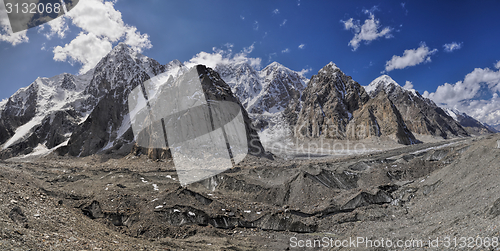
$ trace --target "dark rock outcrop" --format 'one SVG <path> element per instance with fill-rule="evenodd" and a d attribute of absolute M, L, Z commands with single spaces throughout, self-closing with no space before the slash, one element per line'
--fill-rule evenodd
<path fill-rule="evenodd" d="M 346 133 L 348 122 L 352 119 L 352 114 L 361 107 L 369 100 L 369 96 L 361 86 L 350 77 L 345 75 L 335 64 L 331 63 L 321 69 L 318 74 L 313 76 L 302 95 L 302 106 L 295 125 L 294 133 L 296 137 L 303 138 L 307 137 L 312 138 L 323 137 L 337 139 L 347 139 Z M 296 101 L 286 112 L 289 115 L 288 120 L 293 123 L 294 120 L 293 115 L 299 105 Z"/>
<path fill-rule="evenodd" d="M 349 124 L 347 132 L 348 139 L 358 140 L 372 137 L 389 136 L 399 143 L 407 145 L 415 144 L 417 141 L 411 131 L 407 127 L 404 120 L 395 106 L 384 94 L 381 93 L 375 97 L 370 99 L 362 108 L 354 112 L 353 117 L 354 117 Z"/>
<path fill-rule="evenodd" d="M 474 135 L 481 135 L 493 133 L 494 133 L 498 132 L 493 128 L 489 126 L 478 121 L 465 113 L 463 113 L 457 110 L 451 109 L 444 109 L 444 110 L 448 115 L 456 120 L 469 134 Z"/>
<path fill-rule="evenodd" d="M 418 92 L 404 89 L 389 76 L 384 75 L 374 80 L 367 88 L 371 98 L 383 93 L 388 97 L 398 110 L 407 126 L 410 131 L 415 134 L 438 136 L 443 138 L 458 137 L 463 137 L 469 135 L 464 128 L 431 100 L 423 97 Z"/>

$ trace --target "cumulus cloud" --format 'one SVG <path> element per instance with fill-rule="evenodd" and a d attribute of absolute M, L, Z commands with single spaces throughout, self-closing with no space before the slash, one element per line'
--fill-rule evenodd
<path fill-rule="evenodd" d="M 101 58 L 111 51 L 113 44 L 123 41 L 132 48 L 139 52 L 152 47 L 148 34 L 141 34 L 136 27 L 125 24 L 122 18 L 121 12 L 114 8 L 115 1 L 97 0 L 81 0 L 78 5 L 65 15 L 64 18 L 60 18 L 62 24 L 56 22 L 47 24 L 51 27 L 51 32 L 46 36 L 51 37 L 54 33 L 64 37 L 66 21 L 71 23 L 82 30 L 78 36 L 69 43 L 63 46 L 58 46 L 53 49 L 54 56 L 54 60 L 59 61 L 66 61 L 72 63 L 77 62 L 81 64 L 80 74 L 84 73 L 95 66 Z"/>
<path fill-rule="evenodd" d="M 430 93 L 426 91 L 423 96 L 431 99 L 435 102 L 449 108 L 453 108 L 466 113 L 482 122 L 494 125 L 500 123 L 500 99 L 498 95 L 500 92 L 500 70 L 496 71 L 488 68 L 477 68 L 465 76 L 464 80 L 452 84 L 446 83 L 438 87 L 435 92 Z"/>
<path fill-rule="evenodd" d="M 447 52 L 451 52 L 456 50 L 461 49 L 463 43 L 451 42 L 453 43 L 445 44 L 443 46 L 445 51 Z"/>
<path fill-rule="evenodd" d="M 306 44 L 301 44 L 297 47 L 300 49 L 304 49 L 305 45 Z"/>
<path fill-rule="evenodd" d="M 57 35 L 57 37 L 61 38 L 65 38 L 66 34 L 66 33 L 69 29 L 67 21 L 68 17 L 64 15 L 60 17 L 55 19 L 54 19 L 47 23 L 38 27 L 38 32 L 40 33 L 44 31 L 45 31 L 46 26 L 47 26 L 51 29 L 43 35 L 48 39 L 52 39 L 51 38 Z"/>
<path fill-rule="evenodd" d="M 232 64 L 247 63 L 251 66 L 256 69 L 261 69 L 261 58 L 253 58 L 247 56 L 254 50 L 254 44 L 248 47 L 244 48 L 238 53 L 234 54 L 232 50 L 233 46 L 232 44 L 226 44 L 226 49 L 220 49 L 213 47 L 213 53 L 201 52 L 196 55 L 188 61 L 184 63 L 187 67 L 191 67 L 199 64 L 203 64 L 214 69 L 217 65 Z"/>
<path fill-rule="evenodd" d="M 282 23 L 281 22 L 280 27 L 285 25 L 287 21 L 287 19 L 284 19 Z"/>
<path fill-rule="evenodd" d="M 287 48 L 283 50 L 282 49 L 281 53 L 289 53 L 290 52 L 289 48 Z"/>
<path fill-rule="evenodd" d="M 305 75 L 311 71 L 312 71 L 312 68 L 307 68 L 309 69 L 303 69 L 299 72 L 298 72 L 301 76 L 305 77 Z"/>
<path fill-rule="evenodd" d="M 139 52 L 152 47 L 148 34 L 141 34 L 136 27 L 125 24 L 122 18 L 121 12 L 115 9 L 114 4 L 117 0 L 80 0 L 77 6 L 63 16 L 53 20 L 39 27 L 38 32 L 43 34 L 47 39 L 51 39 L 55 37 L 61 38 L 65 38 L 70 24 L 80 29 L 80 33 L 64 46 L 58 46 L 53 48 L 54 60 L 68 62 L 72 64 L 77 63 L 81 64 L 80 73 L 83 73 L 95 66 L 101 58 L 111 51 L 113 44 L 120 42 L 124 42 Z M 15 45 L 29 41 L 25 31 L 18 32 L 13 34 L 10 27 L 10 23 L 4 7 L 3 0 L 0 0 L 0 41 L 4 41 Z M 44 45 L 41 50 L 47 50 Z"/>
<path fill-rule="evenodd" d="M 14 33 L 12 31 L 8 17 L 3 0 L 0 0 L 0 41 L 3 41 L 11 44 L 14 46 L 18 44 L 27 42 L 30 40 L 29 39 L 26 34 L 26 30 L 20 32 Z"/>
<path fill-rule="evenodd" d="M 412 82 L 408 81 L 406 81 L 405 86 L 404 84 L 403 88 L 409 90 L 413 89 L 414 86 L 413 86 Z"/>
<path fill-rule="evenodd" d="M 386 62 L 385 71 L 388 72 L 395 69 L 403 69 L 407 67 L 414 66 L 423 63 L 431 62 L 431 55 L 437 52 L 437 49 L 429 50 L 431 49 L 424 44 L 426 43 L 422 43 L 419 48 L 406 50 L 404 51 L 403 56 L 398 56 L 394 55 L 391 60 Z"/>
<path fill-rule="evenodd" d="M 279 14 L 280 13 L 279 9 L 275 9 L 274 11 L 273 9 L 273 14 Z"/>
<path fill-rule="evenodd" d="M 109 52 L 112 48 L 111 42 L 105 39 L 101 39 L 92 33 L 87 33 L 81 32 L 77 37 L 63 47 L 59 46 L 53 49 L 54 55 L 54 61 L 66 61 L 72 64 L 77 62 L 83 65 L 80 70 L 80 74 L 82 74 L 93 68 L 97 64 L 101 58 Z"/>
<path fill-rule="evenodd" d="M 351 46 L 353 51 L 356 51 L 359 47 L 361 42 L 365 41 L 366 44 L 381 37 L 389 38 L 392 37 L 391 33 L 392 29 L 389 27 L 382 28 L 379 20 L 375 18 L 374 14 L 371 11 L 365 10 L 365 14 L 369 14 L 369 18 L 365 20 L 361 26 L 360 20 L 355 20 L 351 18 L 345 21 L 341 20 L 344 25 L 345 30 L 353 30 L 354 36 L 350 41 L 348 45 Z"/>
<path fill-rule="evenodd" d="M 495 65 L 495 68 L 500 69 L 500 61 L 497 61 Z"/>

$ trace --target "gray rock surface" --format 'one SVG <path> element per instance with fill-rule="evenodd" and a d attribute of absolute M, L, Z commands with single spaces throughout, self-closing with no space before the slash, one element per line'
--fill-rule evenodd
<path fill-rule="evenodd" d="M 294 131 L 295 137 L 304 138 L 308 137 L 312 138 L 323 137 L 337 139 L 346 139 L 347 125 L 352 118 L 352 114 L 361 107 L 369 100 L 369 96 L 361 86 L 350 77 L 345 75 L 335 64 L 329 63 L 318 72 L 318 74 L 313 76 L 309 82 L 302 95 L 302 103 L 300 111 L 298 115 L 296 124 L 291 125 L 295 127 Z M 292 103 L 293 108 L 287 109 L 288 119 L 292 124 L 295 119 L 292 117 L 300 104 L 296 103 Z"/>

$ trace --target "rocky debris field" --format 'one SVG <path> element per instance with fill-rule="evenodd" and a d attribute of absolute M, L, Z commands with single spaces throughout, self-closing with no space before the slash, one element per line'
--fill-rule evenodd
<path fill-rule="evenodd" d="M 500 237 L 500 150 L 497 145 L 500 135 L 489 135 L 480 137 L 421 144 L 356 156 L 302 160 L 265 159 L 249 156 L 235 168 L 213 177 L 184 187 L 180 187 L 173 163 L 152 161 L 145 156 L 94 155 L 83 158 L 49 156 L 36 160 L 13 160 L 0 162 L 0 250 L 298 250 L 290 240 L 320 240 L 325 237 L 337 240 L 360 237 L 375 239 L 424 239 L 428 249 L 428 239 L 452 237 Z M 482 247 L 469 248 L 480 250 L 500 250 Z M 348 247 L 331 249 L 352 250 Z M 406 248 L 406 250 L 418 250 L 422 248 Z"/>

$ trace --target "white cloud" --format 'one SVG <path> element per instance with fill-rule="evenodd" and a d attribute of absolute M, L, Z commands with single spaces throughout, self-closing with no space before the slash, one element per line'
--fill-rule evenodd
<path fill-rule="evenodd" d="M 240 14 L 240 18 L 243 20 L 245 20 L 245 17 L 241 15 Z"/>
<path fill-rule="evenodd" d="M 275 9 L 274 11 L 273 9 L 273 14 L 279 14 L 280 13 L 279 9 Z"/>
<path fill-rule="evenodd" d="M 66 33 L 69 29 L 67 22 L 67 16 L 64 15 L 60 17 L 55 19 L 54 19 L 47 23 L 40 26 L 39 25 L 38 31 L 39 33 L 45 30 L 46 25 L 47 26 L 51 27 L 49 32 L 44 34 L 44 35 L 47 39 L 51 39 L 54 35 L 56 35 L 60 38 L 64 38 L 66 34 Z"/>
<path fill-rule="evenodd" d="M 431 62 L 430 56 L 436 52 L 437 52 L 437 49 L 431 50 L 423 42 L 419 48 L 406 50 L 404 51 L 403 56 L 398 56 L 394 55 L 391 60 L 386 62 L 385 71 L 388 72 L 395 69 L 403 69 L 410 66 L 414 66 L 423 63 Z"/>
<path fill-rule="evenodd" d="M 500 61 L 497 61 L 495 65 L 495 68 L 500 69 Z"/>
<path fill-rule="evenodd" d="M 500 123 L 500 99 L 497 94 L 500 93 L 500 70 L 495 71 L 488 68 L 476 68 L 470 73 L 466 75 L 463 81 L 459 81 L 454 84 L 445 83 L 437 88 L 435 92 L 431 93 L 426 91 L 423 96 L 431 99 L 437 103 L 449 108 L 453 108 L 466 113 L 482 122 L 495 125 Z"/>
<path fill-rule="evenodd" d="M 148 34 L 142 34 L 138 32 L 136 27 L 129 27 L 126 31 L 126 36 L 125 43 L 128 45 L 136 51 L 140 53 L 142 53 L 144 49 L 148 49 L 152 48 L 152 45 Z"/>
<path fill-rule="evenodd" d="M 14 46 L 21 43 L 25 43 L 29 41 L 29 39 L 26 34 L 26 30 L 15 33 L 13 33 L 11 28 L 10 25 L 10 21 L 9 21 L 3 0 L 0 0 L 0 41 L 3 41 L 11 44 Z"/>
<path fill-rule="evenodd" d="M 101 0 L 87 0 L 85 1 L 80 1 L 78 5 L 72 10 L 65 15 L 69 16 L 72 20 L 73 24 L 81 28 L 86 32 L 91 33 L 99 37 L 104 37 L 108 38 L 110 42 L 117 42 L 126 32 L 129 27 L 123 23 L 121 12 L 115 10 L 113 3 L 108 1 L 104 2 Z"/>
<path fill-rule="evenodd" d="M 409 90 L 413 89 L 414 86 L 413 85 L 411 81 L 406 81 L 405 86 L 404 84 L 403 88 Z"/>
<path fill-rule="evenodd" d="M 377 38 L 382 37 L 389 38 L 393 36 L 389 33 L 393 30 L 389 27 L 381 28 L 380 21 L 374 17 L 374 14 L 368 10 L 364 12 L 369 14 L 369 18 L 364 21 L 363 25 L 360 24 L 360 20 L 355 20 L 351 18 L 345 21 L 341 20 L 346 30 L 352 30 L 355 35 L 350 41 L 348 45 L 351 46 L 353 51 L 357 50 L 359 47 L 361 42 L 363 41 L 367 44 L 374 40 L 379 39 Z"/>
<path fill-rule="evenodd" d="M 304 49 L 305 45 L 306 44 L 301 44 L 297 47 L 300 49 Z"/>
<path fill-rule="evenodd" d="M 285 25 L 287 21 L 287 19 L 284 19 L 282 23 L 281 22 L 280 27 Z"/>
<path fill-rule="evenodd" d="M 451 42 L 453 43 L 445 44 L 443 46 L 445 51 L 447 52 L 451 52 L 455 50 L 461 49 L 463 43 Z"/>
<path fill-rule="evenodd" d="M 93 68 L 100 60 L 103 56 L 107 54 L 112 48 L 112 43 L 106 39 L 102 39 L 98 38 L 95 34 L 91 33 L 87 33 L 81 32 L 77 37 L 63 47 L 59 46 L 55 47 L 53 51 L 54 53 L 54 61 L 69 61 L 72 65 L 75 61 L 83 65 L 82 66 L 79 73 L 82 74 Z"/>
<path fill-rule="evenodd" d="M 312 68 L 307 68 L 309 69 L 303 69 L 299 72 L 298 72 L 301 76 L 305 77 L 305 74 L 310 73 L 308 72 L 312 71 Z"/>
<path fill-rule="evenodd" d="M 148 34 L 141 34 L 136 27 L 125 24 L 122 18 L 121 12 L 115 9 L 114 4 L 117 0 L 80 0 L 77 6 L 64 16 L 51 21 L 39 28 L 39 33 L 45 31 L 45 27 L 49 25 L 50 29 L 44 35 L 49 39 L 56 35 L 60 38 L 64 38 L 68 29 L 70 23 L 82 30 L 81 32 L 67 44 L 63 46 L 56 46 L 53 50 L 55 61 L 66 61 L 72 64 L 79 62 L 82 66 L 79 73 L 84 73 L 95 66 L 101 58 L 111 51 L 113 44 L 120 42 L 124 42 L 136 51 L 141 52 L 152 47 Z"/>
<path fill-rule="evenodd" d="M 227 44 L 225 50 L 221 49 L 213 48 L 213 53 L 201 52 L 196 55 L 188 61 L 184 63 L 186 66 L 191 67 L 200 64 L 206 65 L 208 67 L 214 68 L 218 65 L 223 64 L 230 64 L 247 63 L 256 69 L 261 69 L 261 58 L 252 58 L 247 56 L 254 50 L 254 43 L 250 46 L 245 48 L 239 53 L 233 54 L 232 49 L 232 44 Z"/>
<path fill-rule="evenodd" d="M 282 49 L 281 53 L 289 53 L 290 52 L 289 48 L 287 48 L 283 50 Z"/>

